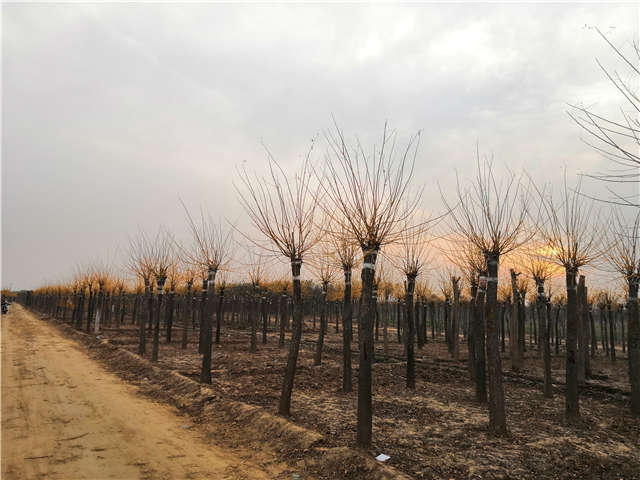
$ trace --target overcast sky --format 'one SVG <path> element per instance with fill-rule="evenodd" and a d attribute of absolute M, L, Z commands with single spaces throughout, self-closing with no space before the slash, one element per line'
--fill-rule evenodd
<path fill-rule="evenodd" d="M 246 221 L 232 185 L 236 164 L 258 169 L 265 165 L 264 142 L 283 165 L 295 165 L 308 149 L 310 139 L 330 127 L 332 114 L 349 136 L 358 135 L 367 144 L 379 138 L 386 119 L 402 139 L 423 130 L 415 180 L 426 183 L 425 207 L 441 208 L 437 183 L 445 187 L 455 180 L 455 167 L 463 177 L 473 167 L 476 143 L 500 165 L 527 170 L 539 181 L 559 182 L 565 165 L 570 175 L 606 169 L 606 163 L 582 142 L 580 129 L 567 117 L 567 103 L 582 102 L 614 115 L 621 101 L 596 64 L 595 57 L 612 67 L 621 67 L 607 46 L 588 25 L 598 25 L 613 43 L 627 50 L 638 37 L 638 7 L 634 5 L 384 5 L 297 5 L 3 4 L 2 235 L 2 282 L 13 289 L 38 287 L 42 282 L 69 279 L 76 264 L 87 262 L 127 245 L 127 238 L 140 227 L 153 232 L 161 223 L 181 234 L 186 231 L 179 196 L 194 210 L 201 205 L 214 215 Z"/>

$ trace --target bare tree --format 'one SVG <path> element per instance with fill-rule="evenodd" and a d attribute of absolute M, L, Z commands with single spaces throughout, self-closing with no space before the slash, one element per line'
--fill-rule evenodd
<path fill-rule="evenodd" d="M 352 239 L 348 231 L 344 227 L 344 222 L 342 222 L 343 228 L 331 235 L 332 242 L 344 274 L 344 289 L 342 319 L 343 329 L 343 380 L 342 389 L 344 393 L 348 393 L 352 391 L 352 367 L 351 354 L 352 318 L 353 314 L 352 303 L 352 288 L 351 290 L 352 271 L 356 264 L 357 251 L 358 246 Z"/>
<path fill-rule="evenodd" d="M 541 331 L 541 336 L 543 344 L 544 386 L 543 388 L 544 396 L 549 398 L 553 397 L 551 370 L 551 356 L 549 338 L 550 313 L 547 307 L 550 303 L 550 298 L 545 297 L 545 282 L 551 278 L 555 271 L 554 265 L 550 263 L 546 257 L 540 252 L 544 252 L 544 245 L 539 245 L 528 249 L 524 262 L 526 271 L 535 282 L 537 291 L 536 304 Z"/>
<path fill-rule="evenodd" d="M 256 301 L 259 294 L 260 285 L 264 278 L 264 265 L 262 257 L 251 250 L 249 250 L 249 260 L 248 273 L 252 287 L 253 301 Z M 257 353 L 257 316 L 254 308 L 250 308 L 249 313 L 251 330 L 250 353 Z M 263 341 L 266 337 L 266 323 L 263 326 Z"/>
<path fill-rule="evenodd" d="M 303 318 L 300 273 L 303 259 L 320 238 L 319 232 L 314 223 L 318 197 L 312 182 L 312 170 L 310 166 L 311 148 L 303 163 L 302 168 L 291 177 L 287 175 L 267 149 L 269 172 L 268 178 L 264 178 L 257 175 L 251 176 L 244 170 L 238 171 L 242 188 L 236 185 L 240 202 L 257 230 L 270 241 L 269 245 L 250 239 L 257 246 L 275 255 L 285 256 L 290 262 L 293 282 L 294 326 L 278 409 L 280 415 L 290 416 L 291 399 L 303 324 Z"/>
<path fill-rule="evenodd" d="M 411 193 L 410 188 L 419 141 L 419 134 L 411 138 L 404 149 L 396 150 L 395 134 L 389 132 L 385 123 L 381 145 L 367 153 L 358 140 L 353 148 L 349 148 L 341 130 L 335 125 L 334 130 L 326 134 L 329 150 L 326 156 L 324 175 L 320 184 L 328 199 L 326 212 L 339 230 L 345 229 L 357 242 L 363 253 L 361 302 L 362 306 L 358 319 L 359 359 L 357 420 L 357 445 L 369 448 L 372 438 L 372 392 L 373 326 L 378 302 L 373 297 L 376 261 L 381 248 L 385 245 L 399 241 L 402 237 L 403 228 L 414 212 L 420 199 L 421 191 Z"/>
<path fill-rule="evenodd" d="M 202 312 L 200 329 L 202 338 L 201 349 L 203 356 L 200 380 L 204 383 L 211 384 L 212 332 L 212 321 L 216 274 L 222 269 L 226 268 L 230 261 L 232 241 L 232 230 L 222 221 L 215 221 L 211 215 L 205 216 L 204 211 L 200 210 L 200 217 L 197 221 L 193 218 L 184 204 L 182 203 L 188 224 L 191 231 L 192 241 L 190 247 L 186 248 L 177 243 L 180 255 L 184 262 L 202 268 L 206 270 L 206 276 L 203 280 L 202 305 Z"/>
<path fill-rule="evenodd" d="M 164 286 L 168 276 L 176 260 L 175 257 L 173 247 L 174 242 L 172 237 L 167 230 L 160 228 L 151 245 L 151 256 L 153 267 L 153 275 L 155 279 L 157 288 L 157 306 L 154 324 L 153 335 L 152 360 L 154 362 L 158 360 L 159 350 L 160 321 L 164 291 Z"/>
<path fill-rule="evenodd" d="M 486 369 L 484 313 L 484 305 L 486 289 L 486 264 L 483 253 L 474 245 L 467 241 L 465 237 L 448 238 L 447 249 L 443 251 L 447 259 L 462 271 L 469 287 L 472 318 L 467 338 L 470 375 L 475 384 L 475 394 L 477 402 L 482 403 L 487 402 Z"/>
<path fill-rule="evenodd" d="M 498 271 L 500 257 L 515 250 L 529 240 L 531 236 L 526 227 L 528 195 L 529 191 L 514 174 L 509 173 L 502 182 L 498 182 L 494 175 L 492 162 L 488 160 L 481 161 L 478 153 L 476 177 L 468 190 L 464 190 L 458 180 L 456 194 L 457 209 L 442 195 L 445 204 L 451 212 L 450 219 L 450 227 L 483 253 L 487 271 L 487 316 L 486 320 L 487 338 L 487 353 L 489 380 L 489 427 L 491 432 L 502 436 L 507 430 L 502 379 L 502 369 L 498 343 L 497 320 L 497 305 Z"/>
<path fill-rule="evenodd" d="M 543 218 L 539 229 L 541 240 L 545 247 L 544 253 L 550 259 L 565 269 L 567 299 L 566 353 L 566 383 L 565 412 L 568 422 L 576 421 L 579 417 L 578 378 L 578 354 L 577 350 L 578 318 L 577 307 L 578 303 L 576 279 L 580 268 L 593 262 L 598 256 L 602 238 L 599 222 L 599 212 L 592 201 L 581 195 L 581 181 L 573 188 L 568 187 L 565 174 L 564 188 L 560 198 L 544 191 L 538 190 Z"/>
<path fill-rule="evenodd" d="M 198 275 L 197 269 L 192 266 L 187 265 L 183 270 L 183 279 L 186 285 L 185 300 L 185 310 L 182 323 L 183 329 L 182 333 L 181 346 L 182 349 L 187 349 L 188 337 L 189 323 L 194 323 L 192 319 L 195 313 L 194 304 L 194 282 Z"/>
<path fill-rule="evenodd" d="M 147 314 L 149 318 L 149 323 L 151 323 L 152 315 L 152 310 L 151 281 L 153 274 L 153 263 L 152 258 L 151 245 L 145 233 L 141 230 L 137 236 L 129 239 L 129 254 L 127 264 L 128 269 L 143 281 L 144 287 L 144 293 L 147 306 Z M 146 352 L 145 323 L 144 315 L 141 317 L 139 328 L 139 339 L 138 354 L 143 356 Z"/>
<path fill-rule="evenodd" d="M 405 225 L 401 241 L 400 266 L 401 270 L 406 278 L 405 298 L 406 312 L 406 323 L 407 331 L 405 337 L 405 347 L 407 360 L 406 367 L 406 387 L 409 389 L 415 389 L 416 374 L 415 373 L 415 355 L 414 351 L 415 337 L 415 326 L 414 295 L 416 283 L 416 279 L 424 267 L 428 259 L 428 240 L 425 235 L 426 231 L 422 226 L 427 224 L 427 222 L 413 222 L 420 227 L 415 227 L 409 220 Z"/>
<path fill-rule="evenodd" d="M 615 210 L 612 223 L 607 240 L 605 257 L 615 272 L 622 276 L 627 285 L 628 297 L 627 307 L 628 313 L 628 352 L 629 376 L 631 387 L 631 410 L 634 415 L 640 415 L 640 323 L 638 305 L 638 287 L 640 280 L 640 212 L 636 213 L 635 217 L 632 222 L 627 222 L 622 212 Z"/>
<path fill-rule="evenodd" d="M 620 109 L 621 118 L 616 120 L 597 114 L 593 108 L 574 104 L 569 115 L 591 138 L 585 142 L 611 162 L 614 168 L 610 172 L 594 174 L 588 176 L 610 183 L 628 183 L 637 184 L 640 180 L 638 169 L 640 165 L 640 120 L 637 115 L 640 111 L 640 98 L 637 91 L 637 83 L 640 76 L 640 49 L 637 43 L 633 43 L 633 51 L 629 54 L 624 53 L 621 48 L 616 47 L 597 27 L 592 27 L 622 61 L 628 72 L 624 74 L 607 68 L 600 61 L 596 60 L 599 67 L 615 89 L 620 93 L 623 103 Z M 637 189 L 629 196 L 608 188 L 613 197 L 611 203 L 640 207 Z"/>
<path fill-rule="evenodd" d="M 326 300 L 329 286 L 334 279 L 336 274 L 335 265 L 336 261 L 330 250 L 330 244 L 326 242 L 322 242 L 318 244 L 317 251 L 314 256 L 313 269 L 317 278 L 320 282 L 321 286 L 320 326 L 314 358 L 314 365 L 317 366 L 321 365 L 324 340 L 328 327 L 327 308 Z"/>

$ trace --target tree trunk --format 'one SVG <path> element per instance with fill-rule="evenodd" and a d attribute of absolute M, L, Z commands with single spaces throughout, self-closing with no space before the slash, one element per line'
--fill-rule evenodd
<path fill-rule="evenodd" d="M 83 314 L 85 297 L 84 294 L 84 289 L 80 294 L 78 300 L 78 305 L 77 310 L 75 316 L 75 328 L 79 330 L 81 330 L 82 326 L 82 318 Z"/>
<path fill-rule="evenodd" d="M 498 265 L 499 259 L 498 255 L 488 255 L 486 260 L 488 273 L 487 288 L 487 352 L 489 384 L 489 431 L 495 435 L 504 435 L 507 431 L 506 417 L 505 412 L 501 362 L 497 330 L 497 314 L 496 309 L 497 305 L 498 269 Z"/>
<path fill-rule="evenodd" d="M 258 320 L 257 304 L 255 299 L 249 303 L 249 311 L 251 331 L 250 346 L 250 353 L 257 353 L 257 330 L 258 326 L 257 324 Z"/>
<path fill-rule="evenodd" d="M 280 309 L 279 342 L 279 346 L 283 347 L 285 343 L 285 331 L 287 320 L 287 300 L 286 291 L 287 290 L 283 289 L 283 293 L 280 299 Z"/>
<path fill-rule="evenodd" d="M 640 416 L 640 322 L 638 304 L 638 278 L 632 278 L 629 282 L 629 298 L 628 309 L 629 315 L 628 320 L 628 352 L 629 374 L 631 389 L 631 410 L 633 415 Z"/>
<path fill-rule="evenodd" d="M 91 286 L 89 288 L 89 295 L 87 308 L 86 325 L 86 332 L 89 333 L 90 331 L 92 312 L 93 314 L 94 300 L 95 296 L 94 295 Z"/>
<path fill-rule="evenodd" d="M 300 274 L 301 266 L 301 259 L 292 259 L 291 265 L 292 269 L 293 285 L 293 313 L 294 319 L 293 330 L 289 350 L 278 410 L 279 414 L 285 416 L 290 416 L 291 399 L 298 356 L 300 343 L 302 334 L 303 320 Z M 281 335 L 283 334 L 281 328 Z"/>
<path fill-rule="evenodd" d="M 192 283 L 190 280 L 187 284 L 187 290 L 185 300 L 186 310 L 183 315 L 183 328 L 181 346 L 182 349 L 187 349 L 188 343 L 188 326 L 190 319 L 193 306 L 193 300 L 191 292 L 192 287 Z"/>
<path fill-rule="evenodd" d="M 358 333 L 359 351 L 358 391 L 357 414 L 357 434 L 356 441 L 358 446 L 366 448 L 371 447 L 372 437 L 372 420 L 373 416 L 372 401 L 372 371 L 373 349 L 373 337 L 372 326 L 374 319 L 376 306 L 373 297 L 373 287 L 375 275 L 375 268 L 378 252 L 378 247 L 371 249 L 363 249 L 363 255 L 364 259 L 361 273 L 362 285 L 362 308 L 358 319 L 359 325 Z"/>
<path fill-rule="evenodd" d="M 591 305 L 590 305 L 588 310 L 590 327 L 591 346 L 590 357 L 594 358 L 597 351 L 597 341 L 595 323 L 593 313 L 593 309 Z"/>
<path fill-rule="evenodd" d="M 611 308 L 610 302 L 607 306 L 609 327 L 610 355 L 612 361 L 615 362 L 616 358 L 615 343 L 615 323 L 614 325 L 615 320 L 614 315 Z"/>
<path fill-rule="evenodd" d="M 163 293 L 164 279 L 161 277 L 157 279 L 157 309 L 153 333 L 152 361 L 152 362 L 156 362 L 158 360 L 159 352 L 160 322 Z"/>
<path fill-rule="evenodd" d="M 203 315 L 200 328 L 203 332 L 202 339 L 203 337 L 202 365 L 200 379 L 201 383 L 211 384 L 212 339 L 213 325 L 212 321 L 214 296 L 215 288 L 215 278 L 217 270 L 209 267 L 208 272 L 206 288 L 203 288 L 203 300 L 206 300 L 203 310 Z"/>
<path fill-rule="evenodd" d="M 167 322 L 166 331 L 166 343 L 170 344 L 172 340 L 172 334 L 173 320 L 175 300 L 175 292 L 174 287 L 172 284 L 171 287 L 170 294 L 167 302 L 166 313 Z"/>
<path fill-rule="evenodd" d="M 542 321 L 543 327 L 543 337 L 542 339 L 544 343 L 543 348 L 544 376 L 544 396 L 550 399 L 553 395 L 552 384 L 551 355 L 551 351 L 549 333 L 551 322 L 551 303 L 549 298 L 545 303 L 545 315 Z"/>
<path fill-rule="evenodd" d="M 470 289 L 470 314 L 467 337 L 468 359 L 468 366 L 470 379 L 475 382 L 475 374 L 476 360 L 474 350 L 475 345 L 474 344 L 475 338 L 474 336 L 476 328 L 475 324 L 476 322 L 476 304 L 475 306 L 478 290 L 477 282 L 474 274 L 471 278 Z"/>
<path fill-rule="evenodd" d="M 520 335 L 519 320 L 520 316 L 519 312 L 520 308 L 519 295 L 517 285 L 517 274 L 512 268 L 510 271 L 511 278 L 512 300 L 513 298 L 510 331 L 510 353 L 512 370 L 517 372 L 523 368 L 523 357 L 521 356 L 520 341 Z"/>
<path fill-rule="evenodd" d="M 352 391 L 352 376 L 351 353 L 351 338 L 352 310 L 351 287 L 351 278 L 352 272 L 350 267 L 344 267 L 344 273 L 345 283 L 343 305 L 343 392 L 347 393 Z M 384 328 L 384 337 L 386 343 L 386 322 Z"/>
<path fill-rule="evenodd" d="M 220 325 L 223 317 L 224 311 L 223 312 L 224 304 L 224 296 L 225 288 L 223 283 L 219 288 L 218 297 L 218 302 L 216 316 L 216 343 L 219 344 L 220 334 Z"/>
<path fill-rule="evenodd" d="M 322 354 L 323 348 L 324 338 L 327 328 L 328 321 L 327 316 L 327 305 L 326 298 L 327 292 L 328 282 L 322 281 L 322 292 L 320 310 L 320 326 L 318 338 L 316 346 L 316 350 L 314 358 L 314 365 L 317 366 L 321 365 L 322 361 Z"/>
<path fill-rule="evenodd" d="M 146 321 L 143 315 L 141 319 L 139 327 L 139 343 L 138 354 L 143 356 L 146 352 Z M 145 278 L 144 282 L 145 286 L 144 288 L 146 304 L 149 311 L 149 315 L 152 315 L 151 311 L 152 309 L 152 299 L 151 297 L 149 280 Z"/>
<path fill-rule="evenodd" d="M 559 305 L 556 312 L 555 323 L 555 354 L 559 356 L 560 339 L 559 330 L 559 326 L 560 314 L 562 309 Z"/>
<path fill-rule="evenodd" d="M 454 360 L 458 361 L 459 357 L 459 334 L 461 313 L 460 308 L 460 291 L 459 284 L 460 278 L 456 277 L 452 279 L 452 287 L 454 300 L 453 307 L 453 312 L 451 322 L 451 332 L 452 356 Z"/>
<path fill-rule="evenodd" d="M 267 334 L 268 322 L 267 305 L 266 296 L 262 295 L 260 305 L 262 320 L 262 344 L 267 345 Z"/>
<path fill-rule="evenodd" d="M 409 389 L 415 389 L 415 366 L 414 343 L 415 322 L 414 315 L 414 294 L 416 274 L 407 274 L 407 287 L 405 297 L 407 316 L 406 327 L 407 325 L 406 346 L 407 357 L 406 372 L 406 387 Z"/>
<path fill-rule="evenodd" d="M 585 369 L 584 348 L 585 344 L 583 318 L 583 298 L 585 295 L 585 276 L 580 274 L 577 289 L 576 321 L 577 333 L 577 349 L 576 354 L 578 384 L 584 384 L 586 378 Z"/>
<path fill-rule="evenodd" d="M 474 303 L 472 332 L 473 342 L 473 356 L 475 392 L 476 401 L 483 403 L 487 403 L 486 366 L 484 316 L 485 308 L 485 291 L 486 283 L 484 279 L 482 284 L 478 286 L 477 296 Z M 485 272 L 481 274 L 484 276 Z"/>
<path fill-rule="evenodd" d="M 542 343 L 544 375 L 544 379 L 543 392 L 545 397 L 551 398 L 553 394 L 552 389 L 551 366 L 551 362 L 549 338 L 550 303 L 545 297 L 544 292 L 544 281 L 536 279 L 537 291 L 537 307 L 540 331 Z"/>
<path fill-rule="evenodd" d="M 585 284 L 580 301 L 581 301 L 581 306 L 582 320 L 581 324 L 582 346 L 582 355 L 584 366 L 585 380 L 590 378 L 592 374 L 589 351 L 589 335 L 590 331 L 589 320 L 588 291 L 588 288 Z"/>
<path fill-rule="evenodd" d="M 577 302 L 576 279 L 577 269 L 566 268 L 567 310 L 566 341 L 566 369 L 565 410 L 567 421 L 574 422 L 579 419 L 578 373 L 577 354 L 577 330 L 578 326 L 577 317 Z"/>

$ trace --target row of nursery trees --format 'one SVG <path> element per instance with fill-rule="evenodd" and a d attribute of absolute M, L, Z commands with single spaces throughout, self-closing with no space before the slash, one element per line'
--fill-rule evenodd
<path fill-rule="evenodd" d="M 232 253 L 238 249 L 232 234 L 237 231 L 253 253 L 243 264 L 250 276 L 246 294 L 255 299 L 263 325 L 263 342 L 272 314 L 279 322 L 281 346 L 291 314 L 291 333 L 278 410 L 281 415 L 289 416 L 305 313 L 320 311 L 320 326 L 316 350 L 316 363 L 321 362 L 323 338 L 327 330 L 329 285 L 335 284 L 332 301 L 342 293 L 343 391 L 351 391 L 351 341 L 357 319 L 358 366 L 357 391 L 357 444 L 366 447 L 372 443 L 372 364 L 382 299 L 386 305 L 393 296 L 402 303 L 402 314 L 395 315 L 405 345 L 407 389 L 415 389 L 415 344 L 421 347 L 427 339 L 427 317 L 431 319 L 432 334 L 442 326 L 452 355 L 458 358 L 460 328 L 464 330 L 469 352 L 469 369 L 476 388 L 476 400 L 488 404 L 490 432 L 503 436 L 507 431 L 500 347 L 505 348 L 505 331 L 509 333 L 509 352 L 514 370 L 523 368 L 525 341 L 524 320 L 527 309 L 532 315 L 544 363 L 544 395 L 551 396 L 551 336 L 558 352 L 560 324 L 564 335 L 566 359 L 565 415 L 570 423 L 579 419 L 579 384 L 590 376 L 590 359 L 598 344 L 591 306 L 607 314 L 610 333 L 601 327 L 602 346 L 614 356 L 616 297 L 610 290 L 589 294 L 583 273 L 587 266 L 615 272 L 622 281 L 624 316 L 627 322 L 626 350 L 628 354 L 632 412 L 640 416 L 640 326 L 638 314 L 638 282 L 640 278 L 640 213 L 630 221 L 621 209 L 606 211 L 580 192 L 580 183 L 557 192 L 535 184 L 529 176 L 507 173 L 498 177 L 491 161 L 476 157 L 475 175 L 467 181 L 459 178 L 453 190 L 441 192 L 442 210 L 438 215 L 426 215 L 422 203 L 422 187 L 414 184 L 414 169 L 419 143 L 419 133 L 400 148 L 395 135 L 385 128 L 380 146 L 367 152 L 358 141 L 350 146 L 338 126 L 325 135 L 327 150 L 321 161 L 312 161 L 313 146 L 297 170 L 286 171 L 267 151 L 267 176 L 240 170 L 235 185 L 240 202 L 254 228 L 250 233 L 203 214 L 194 217 L 184 207 L 192 241 L 180 242 L 165 228 L 152 238 L 141 232 L 130 241 L 126 266 L 137 277 L 133 319 L 145 314 L 148 318 L 139 320 L 139 354 L 146 355 L 146 334 L 153 333 L 151 360 L 158 360 L 161 312 L 166 311 L 167 341 L 170 341 L 176 291 L 182 293 L 183 344 L 186 348 L 188 318 L 200 325 L 201 382 L 211 383 L 212 344 L 219 341 L 227 284 L 220 276 L 231 270 Z M 102 321 L 122 323 L 129 286 L 106 265 L 79 272 L 72 285 L 47 287 L 29 294 L 28 304 L 45 306 L 44 298 L 71 299 L 71 321 L 81 329 L 86 310 L 87 328 Z M 283 257 L 290 267 L 291 300 L 280 305 L 287 282 L 266 282 L 266 257 Z M 449 264 L 439 286 L 444 300 L 436 305 L 445 313 L 445 322 L 437 323 L 435 292 L 429 288 L 425 272 Z M 302 265 L 308 265 L 318 281 L 319 289 L 301 279 Z M 250 319 L 252 352 L 257 346 L 258 314 Z M 565 291 L 551 294 L 551 280 L 564 275 Z M 383 327 L 386 346 L 388 317 L 385 313 Z M 565 322 L 557 321 L 561 306 Z M 309 297 L 319 299 L 311 308 Z M 351 277 L 359 269 L 359 282 Z M 558 308 L 554 324 L 553 303 Z"/>

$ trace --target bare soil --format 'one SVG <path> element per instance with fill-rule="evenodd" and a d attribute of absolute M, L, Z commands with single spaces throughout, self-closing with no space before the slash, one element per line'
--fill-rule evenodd
<path fill-rule="evenodd" d="M 415 392 L 406 390 L 403 353 L 394 329 L 390 329 L 390 353 L 383 356 L 381 331 L 374 368 L 374 446 L 365 454 L 371 458 L 379 453 L 390 455 L 389 466 L 415 479 L 640 479 L 640 419 L 630 416 L 626 357 L 619 351 L 616 363 L 599 354 L 591 361 L 595 379 L 581 389 L 581 412 L 583 420 L 577 426 L 564 423 L 564 353 L 553 357 L 554 399 L 542 397 L 541 374 L 542 362 L 535 347 L 528 347 L 524 371 L 512 373 L 507 355 L 502 354 L 509 435 L 503 438 L 489 436 L 487 406 L 476 403 L 465 360 L 466 348 L 461 338 L 461 360 L 452 360 L 441 337 L 429 338 L 429 343 L 417 353 L 417 379 Z M 313 366 L 316 333 L 308 320 L 304 332 L 293 396 L 291 422 L 322 435 L 314 447 L 315 451 L 323 450 L 335 457 L 334 465 L 324 472 L 308 450 L 297 445 L 279 450 L 277 467 L 281 470 L 272 478 L 290 478 L 292 472 L 301 473 L 303 478 L 346 479 L 368 479 L 373 477 L 344 447 L 353 445 L 355 438 L 356 393 L 342 394 L 342 337 L 331 324 L 326 339 L 322 366 Z M 288 347 L 277 347 L 277 332 L 271 326 L 266 346 L 261 343 L 260 332 L 257 353 L 249 354 L 249 334 L 247 329 L 232 328 L 225 322 L 220 345 L 214 345 L 211 393 L 207 408 L 183 408 L 193 416 L 194 425 L 222 421 L 229 423 L 216 428 L 230 431 L 216 437 L 216 443 L 227 450 L 257 453 L 249 437 L 262 438 L 258 426 L 212 413 L 220 399 L 242 402 L 275 414 Z M 201 357 L 197 352 L 197 332 L 190 328 L 188 350 L 180 349 L 181 329 L 176 325 L 173 332 L 173 344 L 165 344 L 163 331 L 158 368 L 167 372 L 174 371 L 195 380 L 199 378 Z M 111 356 L 90 347 L 88 351 L 148 395 L 163 399 L 162 387 L 123 364 L 118 366 Z M 103 329 L 98 343 L 121 347 L 136 354 L 138 341 L 138 328 L 127 324 L 120 328 Z M 357 345 L 353 343 L 354 389 L 357 384 Z M 233 433 L 235 423 L 244 431 L 244 436 Z"/>
<path fill-rule="evenodd" d="M 137 394 L 137 389 L 106 370 L 93 360 L 74 342 L 61 336 L 57 329 L 41 321 L 15 303 L 9 314 L 2 317 L 2 476 L 3 480 L 24 479 L 185 479 L 270 479 L 278 477 L 284 468 L 276 461 L 266 465 L 252 463 L 253 451 L 239 447 L 232 449 L 219 447 L 194 426 L 189 417 L 181 416 L 165 404 L 154 402 Z"/>
<path fill-rule="evenodd" d="M 563 352 L 553 358 L 553 375 L 556 382 L 554 399 L 543 398 L 541 384 L 536 381 L 542 374 L 542 364 L 535 346 L 527 350 L 525 371 L 510 375 L 509 356 L 503 355 L 506 401 L 509 435 L 503 439 L 489 436 L 487 407 L 474 402 L 474 393 L 465 362 L 466 348 L 461 338 L 461 360 L 452 361 L 442 338 L 432 339 L 418 354 L 416 391 L 405 389 L 405 365 L 402 348 L 397 342 L 395 330 L 390 330 L 391 350 L 386 358 L 382 353 L 382 331 L 376 349 L 377 362 L 374 366 L 374 444 L 368 455 L 383 453 L 391 456 L 388 464 L 416 479 L 444 479 L 501 478 L 524 479 L 554 478 L 563 479 L 640 479 L 640 419 L 630 416 L 625 356 L 619 351 L 616 363 L 598 356 L 591 363 L 597 379 L 581 392 L 582 423 L 572 426 L 564 423 L 564 367 Z M 342 338 L 330 324 L 321 367 L 312 365 L 317 334 L 307 321 L 297 371 L 292 404 L 292 422 L 323 434 L 326 447 L 352 446 L 355 438 L 356 393 L 341 394 Z M 277 332 L 269 330 L 268 345 L 262 345 L 259 332 L 258 353 L 249 354 L 249 331 L 224 326 L 221 344 L 213 346 L 213 390 L 223 397 L 245 402 L 275 413 L 287 351 L 277 346 Z M 197 331 L 191 332 L 187 351 L 180 349 L 181 329 L 175 328 L 172 345 L 161 344 L 159 366 L 198 379 L 201 359 L 197 352 Z M 103 334 L 109 341 L 133 352 L 137 351 L 137 329 L 128 325 L 120 329 L 105 330 Z M 358 474 L 345 465 L 343 478 L 356 478 Z M 354 343 L 354 390 L 357 386 L 357 354 Z"/>

